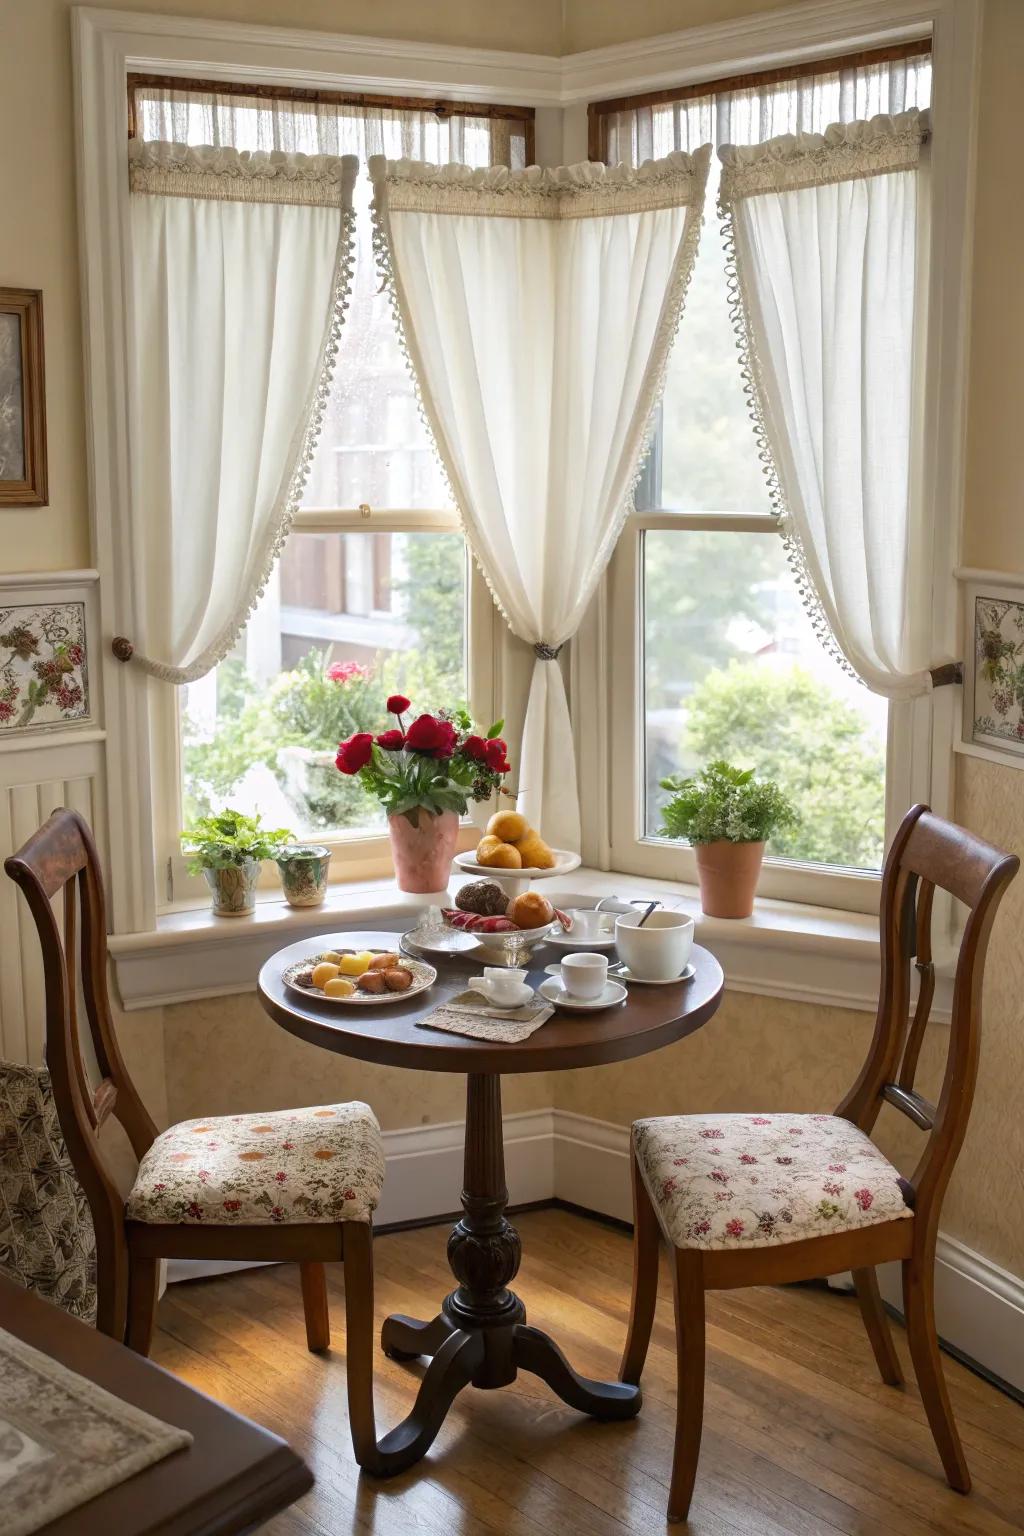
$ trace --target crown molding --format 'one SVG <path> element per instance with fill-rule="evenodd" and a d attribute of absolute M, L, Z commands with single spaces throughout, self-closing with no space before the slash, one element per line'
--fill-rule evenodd
<path fill-rule="evenodd" d="M 956 6 L 974 12 L 979 0 L 802 0 L 796 4 L 752 15 L 591 50 L 557 56 L 372 37 L 230 21 L 75 6 L 76 25 L 86 33 L 107 38 L 129 67 L 214 77 L 229 68 L 232 79 L 310 88 L 352 88 L 553 107 L 698 80 L 709 75 L 757 68 L 927 35 L 938 20 Z"/>

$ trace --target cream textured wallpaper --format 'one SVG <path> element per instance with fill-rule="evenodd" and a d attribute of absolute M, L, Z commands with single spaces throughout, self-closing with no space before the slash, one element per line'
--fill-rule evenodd
<path fill-rule="evenodd" d="M 89 549 L 68 0 L 0 0 L 0 135 L 4 212 L 0 225 L 0 284 L 44 289 L 51 505 L 39 510 L 0 511 L 0 571 L 68 568 L 89 563 Z M 1010 280 L 1024 237 L 1024 204 L 1006 196 L 1003 146 L 1012 138 L 1024 65 L 1023 0 L 986 0 L 973 303 L 974 319 L 963 552 L 964 562 L 1024 571 L 1024 519 L 1019 512 L 1024 462 L 1019 403 L 1024 393 L 1024 289 Z M 509 1082 L 508 1110 L 550 1103 L 625 1124 L 635 1114 L 702 1108 L 832 1107 L 855 1070 L 871 1029 L 869 1016 L 735 995 L 705 1032 L 663 1053 L 620 1068 Z M 328 1057 L 282 1035 L 248 996 L 130 1016 L 121 1025 L 126 1050 L 159 1122 L 193 1113 L 260 1108 L 360 1094 L 372 1100 L 388 1128 L 459 1117 L 462 1087 L 457 1080 L 383 1071 Z M 509 6 L 484 6 L 477 0 L 226 0 L 107 0 L 113 8 L 182 13 L 558 54 L 767 10 L 765 0 L 518 0 Z M 993 942 L 979 1103 L 946 1212 L 946 1229 L 1018 1274 L 1024 1273 L 1024 1120 L 1018 1107 L 1024 1055 L 1020 937 L 1024 879 L 1009 896 Z M 1024 850 L 1024 777 L 997 765 L 961 760 L 959 819 L 1006 847 Z M 928 1049 L 938 1051 L 944 1031 L 935 1028 Z"/>

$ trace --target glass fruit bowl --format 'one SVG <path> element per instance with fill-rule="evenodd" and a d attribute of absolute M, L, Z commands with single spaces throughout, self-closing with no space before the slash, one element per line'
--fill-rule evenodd
<path fill-rule="evenodd" d="M 519 969 L 530 956 L 537 945 L 545 942 L 560 925 L 556 920 L 533 929 L 511 929 L 497 932 L 477 933 L 470 931 L 468 936 L 474 940 L 477 947 L 474 957 L 485 963 Z"/>

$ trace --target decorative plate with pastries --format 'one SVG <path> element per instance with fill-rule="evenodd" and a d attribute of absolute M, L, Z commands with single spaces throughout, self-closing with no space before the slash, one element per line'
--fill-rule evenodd
<path fill-rule="evenodd" d="M 347 949 L 329 949 L 288 966 L 282 976 L 285 985 L 305 996 L 346 1005 L 371 1006 L 392 1003 L 426 990 L 437 978 L 437 970 L 426 962 L 392 951 L 368 950 L 359 951 Z"/>
<path fill-rule="evenodd" d="M 581 862 L 579 854 L 550 847 L 537 830 L 532 827 L 520 813 L 513 811 L 499 811 L 490 818 L 485 834 L 474 851 L 456 855 L 454 862 L 463 872 L 488 874 L 507 890 L 521 893 L 531 880 L 547 878 L 567 873 L 577 868 Z"/>
<path fill-rule="evenodd" d="M 463 885 L 457 894 L 455 907 L 443 910 L 445 924 L 472 935 L 484 952 L 483 958 L 492 958 L 495 962 L 514 966 L 527 957 L 537 943 L 544 942 L 554 931 L 570 927 L 570 920 L 540 892 L 529 890 L 511 897 L 493 880 L 479 880 Z"/>

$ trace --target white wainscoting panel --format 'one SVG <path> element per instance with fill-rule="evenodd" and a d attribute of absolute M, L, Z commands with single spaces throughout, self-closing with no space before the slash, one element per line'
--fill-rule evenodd
<path fill-rule="evenodd" d="M 102 783 L 102 735 L 98 732 L 78 734 L 67 732 L 19 745 L 17 750 L 0 751 L 0 866 L 58 807 L 78 810 L 92 827 L 102 854 L 107 844 Z M 0 867 L 0 1054 L 6 1060 L 36 1064 L 42 1061 L 44 1029 L 44 989 L 41 956 L 35 926 L 24 897 Z"/>

